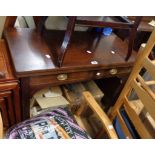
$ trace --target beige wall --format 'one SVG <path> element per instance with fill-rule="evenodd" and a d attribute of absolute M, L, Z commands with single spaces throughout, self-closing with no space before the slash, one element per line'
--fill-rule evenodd
<path fill-rule="evenodd" d="M 0 37 L 1 39 L 3 28 L 6 16 L 0 16 Z"/>

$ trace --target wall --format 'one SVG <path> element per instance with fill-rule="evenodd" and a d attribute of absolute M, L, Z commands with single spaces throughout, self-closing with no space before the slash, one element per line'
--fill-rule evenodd
<path fill-rule="evenodd" d="M 6 16 L 0 16 L 0 38 L 1 38 L 3 30 L 3 28 Z"/>

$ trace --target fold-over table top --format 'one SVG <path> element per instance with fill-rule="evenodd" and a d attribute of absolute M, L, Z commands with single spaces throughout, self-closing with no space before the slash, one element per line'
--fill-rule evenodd
<path fill-rule="evenodd" d="M 134 51 L 130 58 L 126 63 L 125 59 L 128 45 L 127 42 L 123 41 L 119 38 L 113 33 L 109 36 L 105 36 L 92 33 L 88 32 L 74 32 L 71 41 L 64 59 L 63 65 L 64 66 L 60 68 L 55 65 L 56 60 L 57 52 L 60 47 L 63 40 L 64 35 L 64 31 L 52 30 L 47 30 L 42 37 L 35 29 L 25 28 L 10 28 L 5 30 L 4 34 L 9 50 L 12 60 L 14 67 L 15 72 L 17 77 L 23 76 L 27 76 L 34 73 L 38 74 L 46 72 L 57 72 L 85 70 L 108 68 L 109 67 L 125 67 L 132 66 L 135 60 L 136 55 Z M 92 62 L 96 62 L 93 65 Z"/>

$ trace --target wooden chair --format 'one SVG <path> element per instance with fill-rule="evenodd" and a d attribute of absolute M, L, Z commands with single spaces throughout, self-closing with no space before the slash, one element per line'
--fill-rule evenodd
<path fill-rule="evenodd" d="M 0 112 L 0 139 L 4 138 L 3 137 L 3 126 L 1 114 Z"/>
<path fill-rule="evenodd" d="M 130 34 L 129 36 L 128 51 L 125 60 L 127 61 L 130 57 L 132 54 L 133 47 L 135 36 L 136 38 L 137 27 L 138 27 L 142 17 L 136 17 L 134 22 L 132 22 L 125 17 L 121 16 L 111 17 L 109 16 L 103 17 L 100 19 L 99 19 L 95 17 L 85 17 L 69 16 L 68 18 L 68 22 L 64 37 L 63 41 L 61 45 L 61 46 L 57 52 L 58 58 L 57 62 L 56 62 L 59 67 L 62 67 L 64 58 L 65 56 L 72 37 L 75 26 L 76 25 L 92 27 L 111 27 L 115 29 L 125 29 L 129 30 Z M 42 34 L 44 29 L 44 25 L 46 20 L 48 17 L 49 16 L 34 16 L 34 20 L 36 25 L 36 27 L 39 33 Z M 13 27 L 15 23 L 17 17 L 15 16 L 8 16 L 5 23 L 4 28 L 5 29 L 9 27 Z"/>
<path fill-rule="evenodd" d="M 113 125 L 114 122 L 116 118 L 118 118 L 117 119 L 125 137 L 126 138 L 134 138 L 133 134 L 129 128 L 127 123 L 123 116 L 121 111 L 123 110 L 127 115 L 128 119 L 139 138 L 155 138 L 154 129 L 155 131 L 155 92 L 152 91 L 150 87 L 151 85 L 155 85 L 155 61 L 149 59 L 148 57 L 153 48 L 155 44 L 155 30 L 154 30 L 151 35 L 144 49 L 141 48 L 137 57 L 137 60 L 129 77 L 127 82 L 124 87 L 120 95 L 113 108 L 109 111 L 108 117 L 100 107 L 93 97 L 89 92 L 83 92 L 83 96 L 84 96 L 86 102 L 97 115 L 103 123 L 104 129 L 100 132 L 99 137 L 101 137 L 105 131 L 108 133 L 109 138 L 117 138 L 117 129 L 115 132 Z M 152 80 L 146 81 L 143 78 L 140 74 L 140 71 L 145 68 L 152 77 Z M 133 90 L 136 92 L 138 99 L 129 99 L 130 95 Z M 82 106 L 81 109 L 85 109 Z"/>
<path fill-rule="evenodd" d="M 68 22 L 66 30 L 63 41 L 61 45 L 60 49 L 58 52 L 58 64 L 60 67 L 62 66 L 64 57 L 67 51 L 68 46 L 71 40 L 72 35 L 76 24 L 83 26 L 94 27 L 111 27 L 117 29 L 128 29 L 130 32 L 128 47 L 128 52 L 125 59 L 126 61 L 130 58 L 133 48 L 134 40 L 136 36 L 137 28 L 140 22 L 142 17 L 136 17 L 135 21 L 133 22 L 132 22 L 125 17 L 121 16 L 115 17 L 101 17 L 103 18 L 99 20 L 94 17 L 83 17 L 72 16 L 68 17 Z M 38 17 L 37 20 L 38 30 L 42 33 L 44 28 L 44 24 L 48 16 L 42 16 L 38 21 Z"/>

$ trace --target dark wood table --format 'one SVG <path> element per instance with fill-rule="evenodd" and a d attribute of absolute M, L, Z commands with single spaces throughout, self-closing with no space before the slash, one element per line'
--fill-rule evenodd
<path fill-rule="evenodd" d="M 55 31 L 57 30 L 46 31 L 43 36 L 40 36 L 35 29 L 22 28 L 18 29 L 13 28 L 9 28 L 5 30 L 4 35 L 7 45 L 8 50 L 10 54 L 16 77 L 20 80 L 21 88 L 21 97 L 22 113 L 23 119 L 28 118 L 30 113 L 30 102 L 29 100 L 36 91 L 47 86 L 51 85 L 51 86 L 90 80 L 93 79 L 101 79 L 101 78 L 117 76 L 122 77 L 128 76 L 135 61 L 136 53 L 132 51 L 132 55 L 126 63 L 125 58 L 127 51 L 128 46 L 126 42 L 124 42 L 114 34 L 107 37 L 103 36 L 99 36 L 95 34 L 96 33 L 91 34 L 87 32 L 74 32 L 71 42 L 68 47 L 68 51 L 65 56 L 62 68 L 60 68 L 55 65 L 55 59 L 57 56 L 57 52 L 60 47 L 64 35 L 64 31 Z"/>

